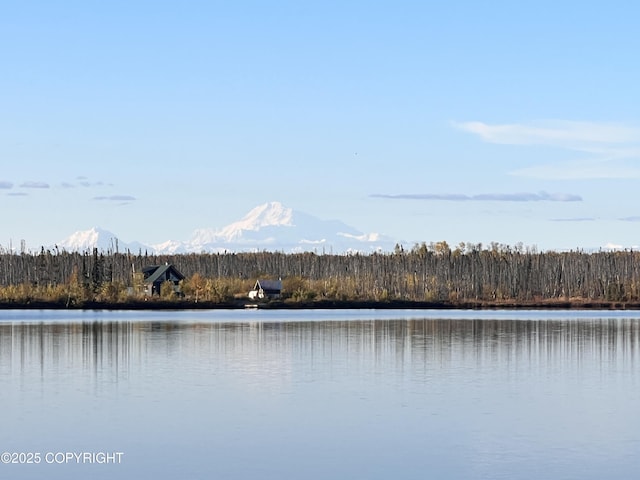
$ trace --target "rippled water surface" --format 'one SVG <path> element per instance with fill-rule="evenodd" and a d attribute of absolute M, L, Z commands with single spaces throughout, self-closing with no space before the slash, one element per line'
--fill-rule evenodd
<path fill-rule="evenodd" d="M 247 479 L 633 479 L 640 469 L 640 314 L 632 312 L 306 311 L 259 311 L 121 312 L 0 311 L 0 452 L 64 453 L 69 452 L 123 452 L 120 464 L 61 463 L 0 464 L 0 478 Z"/>

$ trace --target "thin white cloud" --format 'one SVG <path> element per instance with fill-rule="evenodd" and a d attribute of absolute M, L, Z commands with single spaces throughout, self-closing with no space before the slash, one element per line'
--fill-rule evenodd
<path fill-rule="evenodd" d="M 22 188 L 45 189 L 51 188 L 49 184 L 45 182 L 33 181 L 25 181 L 27 182 L 23 182 L 20 186 Z"/>
<path fill-rule="evenodd" d="M 619 220 L 629 222 L 640 222 L 640 216 L 630 216 L 628 217 L 624 217 L 619 219 Z"/>
<path fill-rule="evenodd" d="M 8 181 L 0 181 L 0 189 L 9 189 L 13 188 L 13 183 Z"/>
<path fill-rule="evenodd" d="M 552 121 L 517 124 L 491 124 L 476 121 L 470 122 L 453 123 L 454 127 L 478 136 L 485 142 L 497 144 L 540 146 L 553 147 L 590 154 L 582 159 L 567 161 L 551 164 L 532 165 L 511 171 L 511 175 L 550 179 L 567 179 L 640 178 L 640 168 L 636 164 L 640 157 L 640 128 L 614 123 L 581 122 L 571 121 Z"/>
<path fill-rule="evenodd" d="M 557 164 L 545 164 L 526 167 L 512 171 L 510 175 L 541 179 L 554 179 L 577 180 L 600 179 L 635 179 L 640 178 L 640 167 L 630 164 L 631 160 L 624 160 L 612 158 L 602 158 L 597 160 L 591 159 L 575 160 L 564 162 Z"/>
<path fill-rule="evenodd" d="M 492 125 L 481 122 L 470 122 L 452 123 L 455 127 L 479 136 L 485 141 L 490 143 L 520 145 L 551 145 L 580 150 L 587 145 L 637 143 L 640 139 L 640 128 L 626 126 L 621 124 L 571 121 L 557 121 L 534 122 L 527 124 L 500 124 Z"/>
<path fill-rule="evenodd" d="M 101 201 L 134 201 L 137 199 L 133 196 L 127 195 L 112 195 L 110 196 L 99 196 L 93 197 L 94 200 Z"/>
<path fill-rule="evenodd" d="M 555 218 L 551 219 L 551 221 L 556 222 L 589 222 L 596 221 L 597 219 L 593 217 L 574 217 L 572 218 Z"/>
<path fill-rule="evenodd" d="M 6 194 L 9 196 L 27 196 L 29 195 L 25 192 L 11 192 Z"/>
<path fill-rule="evenodd" d="M 73 188 L 82 187 L 87 188 L 98 187 L 102 187 L 107 186 L 111 187 L 114 185 L 110 183 L 106 183 L 103 181 L 93 181 L 84 176 L 79 176 L 73 181 L 68 181 L 62 182 L 60 186 L 63 188 Z"/>
<path fill-rule="evenodd" d="M 397 200 L 414 200 L 437 201 L 457 201 L 461 202 L 468 201 L 484 201 L 507 202 L 536 202 L 540 201 L 563 202 L 571 202 L 582 201 L 582 197 L 576 194 L 556 193 L 550 194 L 545 192 L 533 193 L 522 192 L 522 193 L 496 193 L 469 195 L 453 193 L 437 194 L 373 194 L 369 197 Z"/>

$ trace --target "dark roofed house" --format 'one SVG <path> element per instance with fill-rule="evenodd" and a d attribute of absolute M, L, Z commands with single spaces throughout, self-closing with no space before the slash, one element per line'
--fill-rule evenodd
<path fill-rule="evenodd" d="M 264 299 L 264 298 L 271 299 L 280 298 L 282 290 L 282 282 L 279 280 L 257 280 L 253 290 L 250 291 L 248 295 L 250 299 L 257 299 L 255 298 Z"/>
<path fill-rule="evenodd" d="M 185 278 L 173 265 L 166 263 L 165 265 L 157 266 L 150 266 L 143 268 L 144 284 L 144 292 L 148 295 L 159 295 L 161 290 L 161 286 L 165 281 L 169 281 L 173 283 L 175 293 L 180 293 L 180 289 L 179 282 Z"/>

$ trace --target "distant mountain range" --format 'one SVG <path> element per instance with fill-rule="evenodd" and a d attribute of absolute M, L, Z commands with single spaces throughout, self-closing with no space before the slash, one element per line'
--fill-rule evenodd
<path fill-rule="evenodd" d="M 95 227 L 85 231 L 78 231 L 58 243 L 58 247 L 67 251 L 84 251 L 96 248 L 102 251 L 130 251 L 134 253 L 140 251 L 159 254 L 245 252 L 250 251 L 283 251 L 287 253 L 309 251 L 320 253 L 332 253 L 388 251 L 393 249 L 396 242 L 390 238 L 376 233 L 365 234 L 337 220 L 322 220 L 302 212 L 296 211 L 277 202 L 269 202 L 254 208 L 240 220 L 218 230 L 211 228 L 195 230 L 188 241 L 169 240 L 158 244 L 145 244 L 137 241 L 127 243 L 120 241 L 118 235 L 106 230 Z"/>
<path fill-rule="evenodd" d="M 92 250 L 96 248 L 101 251 L 118 251 L 122 252 L 128 250 L 135 252 L 146 249 L 151 251 L 152 249 L 146 245 L 138 242 L 132 242 L 126 243 L 119 240 L 116 234 L 104 229 L 98 227 L 94 227 L 85 231 L 78 231 L 56 244 L 61 249 L 68 251 L 79 251 Z"/>

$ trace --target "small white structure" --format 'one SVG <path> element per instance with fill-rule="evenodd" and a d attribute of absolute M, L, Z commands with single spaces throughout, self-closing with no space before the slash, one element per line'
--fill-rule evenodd
<path fill-rule="evenodd" d="M 281 297 L 282 287 L 282 282 L 279 280 L 257 280 L 255 285 L 253 289 L 249 292 L 248 297 L 251 299 L 276 299 Z"/>

